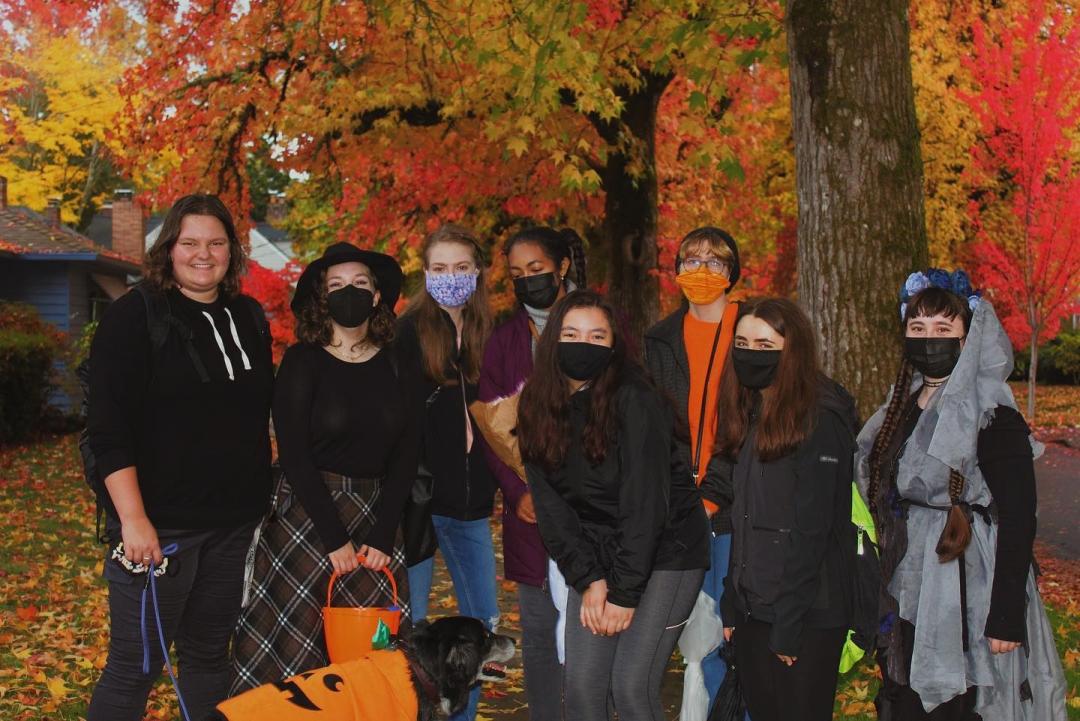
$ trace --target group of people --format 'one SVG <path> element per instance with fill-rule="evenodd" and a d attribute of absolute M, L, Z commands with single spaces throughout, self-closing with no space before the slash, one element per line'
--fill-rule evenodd
<path fill-rule="evenodd" d="M 572 231 L 537 226 L 512 235 L 501 250 L 519 304 L 505 321 L 493 328 L 483 247 L 472 231 L 449 224 L 428 235 L 421 248 L 425 279 L 396 318 L 404 276 L 393 257 L 339 242 L 306 267 L 291 302 L 298 337 L 274 373 L 268 329 L 259 305 L 238 291 L 245 255 L 226 207 L 214 196 L 192 195 L 174 204 L 146 261 L 144 289 L 121 297 L 107 310 L 91 346 L 88 432 L 113 545 L 105 565 L 111 622 L 108 660 L 89 707 L 88 721 L 138 719 L 165 659 L 154 644 L 145 649 L 139 624 L 143 571 L 166 568 L 156 581 L 162 631 L 179 656 L 179 688 L 194 719 L 231 694 L 327 664 L 320 614 L 330 575 L 337 571 L 334 605 L 385 606 L 396 601 L 414 622 L 427 616 L 435 549 L 449 570 L 460 612 L 494 627 L 500 619 L 490 518 L 500 490 L 505 578 L 517 584 L 526 693 L 534 720 L 661 719 L 660 679 L 685 625 L 701 612 L 722 618 L 701 670 L 711 700 L 726 674 L 719 648 L 731 643 L 742 694 L 754 721 L 831 719 L 840 658 L 855 613 L 856 554 L 867 552 L 851 520 L 854 493 L 869 504 L 879 545 L 881 578 L 876 656 L 884 678 L 877 705 L 882 719 L 1064 719 L 1064 680 L 1035 582 L 1032 555 L 1036 512 L 1032 438 L 1005 382 L 1012 366 L 1010 346 L 989 302 L 973 293 L 963 273 L 914 273 L 902 290 L 901 331 L 901 369 L 884 406 L 861 428 L 851 396 L 820 369 L 815 331 L 797 303 L 781 298 L 729 299 L 741 272 L 737 244 L 727 232 L 706 226 L 688 234 L 678 248 L 675 272 L 685 302 L 639 340 L 609 301 L 587 288 L 582 240 Z M 478 407 L 508 400 L 518 403 L 511 456 L 477 423 Z M 475 717 L 479 688 L 455 718 Z M 271 464 L 271 416 L 279 464 Z M 402 593 L 392 599 L 387 570 Z"/>

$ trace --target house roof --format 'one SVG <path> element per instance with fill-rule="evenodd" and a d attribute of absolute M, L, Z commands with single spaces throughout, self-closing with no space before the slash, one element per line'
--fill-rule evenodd
<path fill-rule="evenodd" d="M 139 261 L 95 244 L 90 238 L 62 225 L 54 225 L 44 216 L 24 207 L 11 205 L 0 208 L 0 251 L 5 251 L 26 260 L 41 260 L 102 261 L 136 274 L 140 267 Z"/>

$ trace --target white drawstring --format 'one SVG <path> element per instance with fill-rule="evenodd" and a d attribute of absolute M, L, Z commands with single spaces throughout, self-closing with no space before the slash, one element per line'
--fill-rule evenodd
<path fill-rule="evenodd" d="M 231 334 L 235 344 L 240 351 L 245 370 L 251 370 L 252 367 L 248 357 L 241 344 L 237 329 L 230 310 L 226 306 L 225 311 L 229 318 Z"/>
<path fill-rule="evenodd" d="M 201 311 L 209 322 L 212 328 L 216 342 L 223 357 L 227 371 L 230 380 L 234 380 L 233 366 L 225 350 L 223 340 L 217 329 L 212 317 L 207 311 Z"/>

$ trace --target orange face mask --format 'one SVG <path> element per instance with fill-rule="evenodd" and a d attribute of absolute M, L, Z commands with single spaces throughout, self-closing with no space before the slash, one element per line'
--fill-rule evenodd
<path fill-rule="evenodd" d="M 707 305 L 719 299 L 727 290 L 730 284 L 729 278 L 725 275 L 711 272 L 704 266 L 695 271 L 679 273 L 676 277 L 676 282 L 680 287 L 688 300 L 695 305 Z"/>

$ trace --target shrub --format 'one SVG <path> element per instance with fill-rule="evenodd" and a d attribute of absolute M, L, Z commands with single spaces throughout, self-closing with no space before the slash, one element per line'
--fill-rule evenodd
<path fill-rule="evenodd" d="M 1058 337 L 1049 343 L 1045 349 L 1046 358 L 1052 364 L 1055 369 L 1074 384 L 1080 383 L 1080 329 L 1061 333 Z"/>
<path fill-rule="evenodd" d="M 49 394 L 53 387 L 54 364 L 59 348 L 53 337 L 40 333 L 31 333 L 5 327 L 0 330 L 0 443 L 7 443 L 23 438 L 36 428 L 46 412 Z"/>

